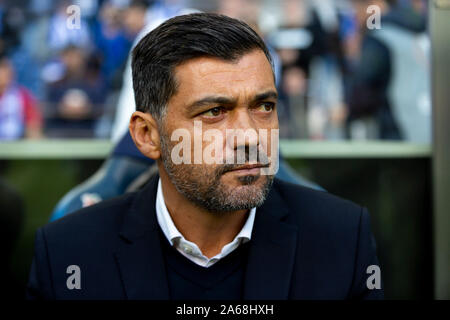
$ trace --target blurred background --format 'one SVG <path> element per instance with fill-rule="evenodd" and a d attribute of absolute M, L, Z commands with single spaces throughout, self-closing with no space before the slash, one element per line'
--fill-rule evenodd
<path fill-rule="evenodd" d="M 281 151 L 289 166 L 297 173 L 328 191 L 366 206 L 371 213 L 387 299 L 450 299 L 449 257 L 450 133 L 448 128 L 450 98 L 446 87 L 450 80 L 450 37 L 444 32 L 450 28 L 450 1 L 402 0 L 83 0 L 74 1 L 17 0 L 0 2 L 0 207 L 2 231 L 2 267 L 11 299 L 22 297 L 33 253 L 33 240 L 36 229 L 48 222 L 58 203 L 64 195 L 97 172 L 127 131 L 129 118 L 135 107 L 131 79 L 129 52 L 142 36 L 168 18 L 196 11 L 217 12 L 246 21 L 264 38 L 273 56 L 277 85 L 280 96 L 278 109 L 280 124 Z"/>

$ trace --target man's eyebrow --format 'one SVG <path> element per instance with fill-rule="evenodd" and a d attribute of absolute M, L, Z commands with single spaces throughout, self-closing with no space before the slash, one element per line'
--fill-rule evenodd
<path fill-rule="evenodd" d="M 189 104 L 186 108 L 186 113 L 194 113 L 198 109 L 206 105 L 216 104 L 231 105 L 236 104 L 237 100 L 236 99 L 224 96 L 208 96 Z M 254 97 L 252 100 L 252 103 L 263 100 L 270 99 L 277 99 L 278 95 L 276 91 L 271 90 L 269 91 L 263 92 L 256 95 Z"/>
<path fill-rule="evenodd" d="M 278 95 L 276 91 L 274 91 L 270 90 L 256 95 L 253 100 L 254 102 L 269 99 L 278 99 Z"/>
<path fill-rule="evenodd" d="M 231 98 L 224 96 L 207 96 L 190 104 L 186 107 L 186 111 L 189 113 L 193 112 L 197 109 L 201 107 L 206 105 L 217 104 L 224 104 L 229 105 L 234 104 L 236 103 L 236 99 Z"/>

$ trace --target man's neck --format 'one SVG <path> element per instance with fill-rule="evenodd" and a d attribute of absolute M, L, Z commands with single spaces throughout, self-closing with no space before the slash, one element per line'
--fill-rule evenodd
<path fill-rule="evenodd" d="M 248 217 L 249 210 L 243 210 L 234 212 L 220 213 L 213 213 L 197 206 L 177 191 L 164 170 L 159 169 L 164 199 L 169 213 L 176 227 L 186 240 L 193 242 L 197 245 L 205 256 L 210 258 L 220 253 L 223 247 L 227 244 L 233 241 L 233 240 L 243 227 Z"/>

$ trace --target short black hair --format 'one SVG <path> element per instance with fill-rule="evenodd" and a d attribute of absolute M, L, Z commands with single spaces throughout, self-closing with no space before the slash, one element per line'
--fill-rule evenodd
<path fill-rule="evenodd" d="M 261 38 L 252 28 L 242 21 L 222 15 L 211 13 L 195 13 L 179 16 L 169 19 L 146 35 L 136 46 L 132 52 L 132 75 L 136 106 L 136 110 L 149 113 L 159 121 L 164 115 L 164 110 L 169 100 L 176 92 L 177 84 L 173 74 L 175 67 L 190 59 L 203 56 L 217 57 L 226 61 L 236 61 L 245 54 L 256 49 L 262 50 L 266 56 L 273 69 L 273 63 L 269 51 Z"/>
<path fill-rule="evenodd" d="M 133 0 L 128 4 L 128 8 L 138 8 L 143 10 L 147 10 L 147 9 L 149 5 L 146 0 Z"/>

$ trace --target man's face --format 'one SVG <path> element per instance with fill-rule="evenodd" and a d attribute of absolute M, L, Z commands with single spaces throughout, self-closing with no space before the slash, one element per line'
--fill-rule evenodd
<path fill-rule="evenodd" d="M 278 119 L 276 111 L 277 94 L 271 66 L 262 50 L 255 50 L 243 55 L 238 61 L 231 62 L 209 57 L 203 57 L 192 59 L 176 67 L 174 74 L 178 86 L 176 94 L 169 100 L 166 114 L 159 128 L 161 140 L 161 158 L 166 172 L 177 190 L 195 204 L 212 212 L 227 212 L 248 209 L 263 204 L 273 180 L 273 175 L 263 175 L 261 167 L 238 169 L 251 164 L 261 166 L 262 159 L 270 159 L 272 147 L 272 133 L 278 135 Z M 182 140 L 171 141 L 172 133 L 178 129 L 182 129 L 190 134 L 190 159 L 180 164 L 174 164 L 172 149 Z M 250 135 L 245 139 L 230 138 L 236 133 L 235 128 L 255 132 L 254 136 Z M 216 158 L 224 159 L 222 163 L 218 161 L 212 163 L 205 160 L 207 147 L 212 145 L 216 146 L 210 154 Z M 220 133 L 223 139 L 205 139 L 205 132 Z M 259 152 L 257 161 L 249 162 L 249 153 L 257 149 Z M 267 132 L 266 144 L 263 151 L 259 133 Z M 245 154 L 244 164 L 235 157 L 239 150 Z M 201 161 L 195 160 L 195 154 L 202 155 Z M 202 135 L 198 137 L 198 126 L 200 122 Z M 230 162 L 230 155 L 235 159 Z M 196 122 L 197 129 L 193 129 Z"/>

